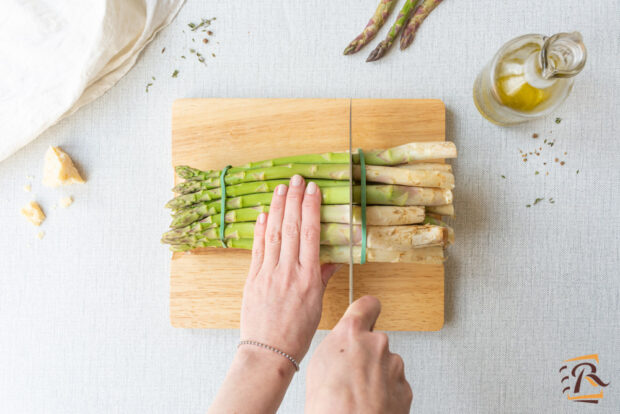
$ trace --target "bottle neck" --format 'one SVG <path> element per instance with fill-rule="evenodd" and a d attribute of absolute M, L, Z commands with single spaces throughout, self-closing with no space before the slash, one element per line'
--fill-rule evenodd
<path fill-rule="evenodd" d="M 527 59 L 524 64 L 524 73 L 525 81 L 530 85 L 536 88 L 541 89 L 549 88 L 551 86 L 558 80 L 554 78 L 545 78 L 543 75 L 538 52 L 531 54 Z"/>
<path fill-rule="evenodd" d="M 571 33 L 559 33 L 545 39 L 540 51 L 539 62 L 542 77 L 546 79 L 559 78 L 566 78 L 575 76 L 582 70 L 585 65 L 587 54 L 580 32 L 573 32 Z"/>

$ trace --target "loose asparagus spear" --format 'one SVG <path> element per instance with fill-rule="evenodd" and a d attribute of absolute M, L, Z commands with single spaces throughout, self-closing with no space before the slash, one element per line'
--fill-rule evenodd
<path fill-rule="evenodd" d="M 417 8 L 410 20 L 407 24 L 401 36 L 400 43 L 400 49 L 403 50 L 409 46 L 413 41 L 416 33 L 422 23 L 434 9 L 438 5 L 443 1 L 441 0 L 424 0 L 422 4 Z"/>
<path fill-rule="evenodd" d="M 367 190 L 367 203 L 372 205 L 421 206 L 443 205 L 452 203 L 452 191 L 443 189 L 401 186 L 395 185 L 368 185 Z M 205 217 L 219 213 L 221 207 L 220 200 L 210 202 L 202 202 L 192 206 L 178 210 L 171 223 L 172 229 L 186 226 Z M 259 193 L 230 198 L 226 200 L 226 209 L 236 209 L 270 204 L 272 195 L 268 193 Z M 349 187 L 327 187 L 322 190 L 322 204 L 345 204 L 349 202 Z M 354 202 L 359 203 L 360 197 L 360 187 L 355 185 L 353 189 L 354 197 Z"/>
<path fill-rule="evenodd" d="M 385 39 L 377 45 L 377 46 L 370 54 L 366 60 L 366 62 L 376 61 L 382 57 L 389 49 L 405 24 L 408 20 L 416 5 L 419 0 L 406 0 L 405 3 L 399 13 L 395 22 L 389 31 Z"/>
<path fill-rule="evenodd" d="M 393 166 L 406 163 L 444 158 L 457 158 L 457 150 L 453 142 L 441 142 L 428 142 L 410 143 L 388 149 L 365 151 L 365 160 L 367 165 L 376 165 Z M 244 170 L 294 164 L 348 164 L 349 156 L 347 152 L 337 152 L 322 154 L 292 156 L 246 164 L 246 165 L 229 169 L 226 174 L 234 174 Z M 205 180 L 211 178 L 219 178 L 221 172 L 217 170 L 203 171 L 187 166 L 177 166 L 176 171 L 180 177 L 190 180 Z M 353 153 L 353 162 L 359 165 L 359 154 Z"/>
<path fill-rule="evenodd" d="M 394 0 L 381 0 L 375 12 L 360 35 L 357 36 L 345 49 L 343 53 L 345 55 L 356 53 L 365 45 L 376 36 L 377 33 L 384 23 L 396 1 Z"/>

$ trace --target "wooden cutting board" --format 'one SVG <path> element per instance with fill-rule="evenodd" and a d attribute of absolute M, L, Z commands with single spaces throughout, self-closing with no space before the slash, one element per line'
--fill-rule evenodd
<path fill-rule="evenodd" d="M 185 164 L 204 169 L 219 169 L 229 164 L 238 165 L 246 162 L 300 154 L 348 150 L 350 99 L 182 99 L 174 102 L 172 117 L 172 166 Z M 250 252 L 236 249 L 202 249 L 191 254 L 177 252 L 172 255 L 170 284 L 170 317 L 173 327 L 192 328 L 238 328 L 243 287 L 250 261 Z M 444 319 L 444 270 L 442 265 L 370 264 L 354 266 L 354 296 L 375 295 L 382 302 L 382 311 L 376 329 L 400 331 L 433 331 L 441 329 Z M 387 148 L 414 141 L 445 141 L 445 108 L 440 100 L 399 100 L 353 99 L 352 104 L 352 130 L 353 148 L 372 149 Z M 346 264 L 330 281 L 325 295 L 320 329 L 332 329 L 348 306 L 348 270 Z"/>

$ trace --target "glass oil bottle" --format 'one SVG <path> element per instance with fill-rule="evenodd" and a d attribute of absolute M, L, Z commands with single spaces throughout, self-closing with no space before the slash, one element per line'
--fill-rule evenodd
<path fill-rule="evenodd" d="M 483 116 L 490 121 L 499 125 L 513 125 L 544 116 L 556 109 L 566 98 L 572 89 L 574 77 L 584 68 L 587 54 L 579 32 L 561 33 L 548 37 L 536 34 L 525 35 L 514 39 L 502 46 L 491 61 L 480 73 L 475 81 L 473 94 L 476 107 Z"/>

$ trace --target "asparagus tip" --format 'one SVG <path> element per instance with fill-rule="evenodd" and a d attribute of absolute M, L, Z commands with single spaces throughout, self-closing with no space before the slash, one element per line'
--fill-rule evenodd
<path fill-rule="evenodd" d="M 386 51 L 387 51 L 386 42 L 382 40 L 377 46 L 370 54 L 366 60 L 366 62 L 372 62 L 378 60 L 385 55 Z"/>
<path fill-rule="evenodd" d="M 356 52 L 355 47 L 355 46 L 354 42 L 345 48 L 343 55 L 347 55 L 352 54 Z"/>
<path fill-rule="evenodd" d="M 403 50 L 407 48 L 413 41 L 414 36 L 402 36 L 400 42 L 400 50 Z"/>

